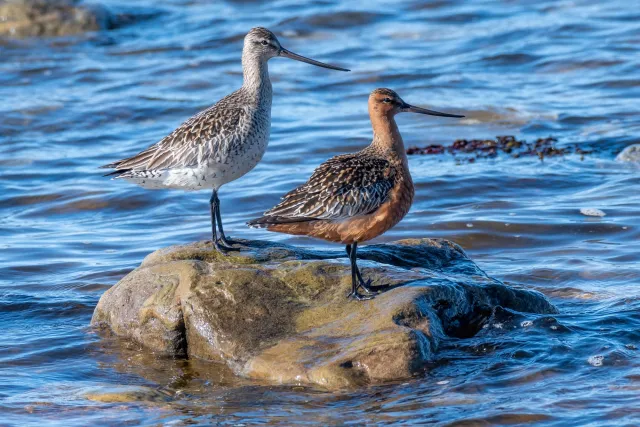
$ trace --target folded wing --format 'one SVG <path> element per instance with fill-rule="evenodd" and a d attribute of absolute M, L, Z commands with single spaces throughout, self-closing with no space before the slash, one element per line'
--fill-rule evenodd
<path fill-rule="evenodd" d="M 348 154 L 334 157 L 317 168 L 307 182 L 285 195 L 281 203 L 265 213 L 264 219 L 271 218 L 267 223 L 285 223 L 297 221 L 320 220 L 340 220 L 370 213 L 378 209 L 388 198 L 391 190 L 395 183 L 396 175 L 395 168 L 386 160 L 380 158 L 362 157 L 357 154 Z M 253 225 L 262 225 L 257 219 Z"/>
<path fill-rule="evenodd" d="M 155 171 L 175 168 L 194 167 L 200 164 L 206 159 L 211 158 L 224 160 L 232 146 L 239 129 L 248 120 L 248 111 L 243 108 L 229 108 L 224 99 L 210 108 L 192 117 L 160 141 L 135 156 L 103 166 L 103 168 L 112 168 L 118 171 Z"/>

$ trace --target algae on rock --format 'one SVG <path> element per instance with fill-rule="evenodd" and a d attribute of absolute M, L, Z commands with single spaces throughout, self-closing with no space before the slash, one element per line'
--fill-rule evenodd
<path fill-rule="evenodd" d="M 239 375 L 280 383 L 306 383 L 338 388 L 407 378 L 421 371 L 443 340 L 449 336 L 462 337 L 473 336 L 498 307 L 522 312 L 555 313 L 555 308 L 538 292 L 508 287 L 489 277 L 470 260 L 459 246 L 445 240 L 413 239 L 382 245 L 371 245 L 361 251 L 362 273 L 383 291 L 374 300 L 358 302 L 345 299 L 350 286 L 350 269 L 343 252 L 310 251 L 276 243 L 244 240 L 241 252 L 225 256 L 211 250 L 209 241 L 172 247 L 151 253 L 143 263 L 102 296 L 93 315 L 92 324 L 136 341 L 155 351 L 168 355 L 196 357 L 225 363 Z"/>

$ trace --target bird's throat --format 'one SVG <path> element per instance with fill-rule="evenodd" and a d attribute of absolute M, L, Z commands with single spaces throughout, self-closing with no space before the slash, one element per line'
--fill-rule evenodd
<path fill-rule="evenodd" d="M 391 160 L 398 161 L 407 166 L 407 160 L 403 140 L 393 116 L 384 114 L 386 115 L 379 115 L 371 116 L 371 120 L 373 129 L 374 136 L 371 146 L 381 153 Z"/>

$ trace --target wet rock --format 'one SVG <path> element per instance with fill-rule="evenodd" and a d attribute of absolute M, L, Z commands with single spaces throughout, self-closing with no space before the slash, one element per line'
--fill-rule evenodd
<path fill-rule="evenodd" d="M 19 38 L 26 37 L 59 36 L 70 35 L 107 28 L 110 23 L 110 17 L 106 10 L 96 6 L 89 6 L 70 0 L 10 0 L 0 2 L 0 36 L 5 36 Z"/>
<path fill-rule="evenodd" d="M 581 208 L 580 211 L 581 214 L 587 216 L 599 217 L 603 217 L 607 215 L 606 214 L 605 212 L 599 209 L 595 208 Z"/>
<path fill-rule="evenodd" d="M 84 397 L 93 401 L 105 403 L 143 402 L 154 403 L 160 403 L 169 401 L 171 397 L 169 393 L 147 387 L 139 386 L 112 386 L 84 393 Z"/>
<path fill-rule="evenodd" d="M 640 163 L 640 144 L 633 144 L 635 145 L 628 146 L 621 152 L 616 156 L 616 161 L 629 162 L 635 162 Z"/>
<path fill-rule="evenodd" d="M 556 309 L 539 292 L 509 287 L 489 277 L 470 260 L 459 246 L 444 240 L 417 239 L 400 241 L 393 244 L 367 246 L 359 251 L 361 270 L 382 292 L 373 300 L 358 303 L 344 298 L 350 287 L 350 272 L 344 252 L 311 251 L 280 244 L 245 240 L 242 251 L 225 257 L 213 252 L 207 242 L 171 247 L 151 253 L 141 265 L 103 295 L 94 312 L 92 326 L 109 329 L 118 335 L 132 339 L 155 351 L 175 356 L 190 356 L 225 363 L 241 376 L 281 383 L 307 383 L 337 388 L 408 378 L 422 370 L 442 341 L 450 337 L 470 337 L 477 333 L 499 307 L 519 312 L 555 313 Z"/>

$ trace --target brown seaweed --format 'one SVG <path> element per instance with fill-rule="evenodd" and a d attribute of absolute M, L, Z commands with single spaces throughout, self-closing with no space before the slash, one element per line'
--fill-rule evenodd
<path fill-rule="evenodd" d="M 451 145 L 433 144 L 423 147 L 411 146 L 406 151 L 408 155 L 436 155 L 448 153 L 454 155 L 468 155 L 468 161 L 472 162 L 480 158 L 494 158 L 503 153 L 513 158 L 529 156 L 537 156 L 541 161 L 546 157 L 552 157 L 576 154 L 583 156 L 593 153 L 593 149 L 585 149 L 576 144 L 565 145 L 561 147 L 555 146 L 558 141 L 555 137 L 538 138 L 532 144 L 524 140 L 519 140 L 514 136 L 498 136 L 494 139 L 457 139 Z"/>

